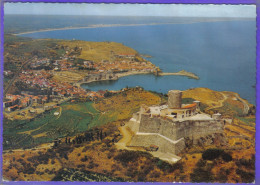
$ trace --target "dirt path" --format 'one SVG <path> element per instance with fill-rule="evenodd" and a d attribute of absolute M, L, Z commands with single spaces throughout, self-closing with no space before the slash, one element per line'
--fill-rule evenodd
<path fill-rule="evenodd" d="M 222 94 L 223 98 L 222 100 L 219 100 L 218 104 L 214 106 L 208 107 L 204 110 L 207 111 L 213 109 L 219 108 L 223 106 L 223 104 L 227 99 L 228 98 L 227 95 L 223 94 L 225 93 L 219 92 Z"/>
<path fill-rule="evenodd" d="M 10 88 L 16 80 L 18 77 L 24 66 L 35 59 L 37 57 L 33 57 L 29 59 L 23 63 L 20 67 L 15 73 L 15 75 L 10 81 L 4 90 L 3 95 L 4 98 L 5 96 L 8 92 Z"/>
<path fill-rule="evenodd" d="M 59 112 L 59 114 L 57 118 L 56 119 L 57 121 L 60 117 L 62 112 L 62 107 L 60 105 L 59 109 L 60 107 Z"/>
<path fill-rule="evenodd" d="M 243 104 L 244 108 L 243 110 L 243 114 L 248 114 L 250 108 L 249 107 L 246 101 L 243 99 L 237 94 L 235 94 L 236 98 L 240 100 Z"/>
<path fill-rule="evenodd" d="M 23 151 L 35 149 L 35 150 L 40 149 L 45 149 L 49 148 L 54 144 L 52 143 L 46 143 L 44 144 L 43 144 L 39 146 L 33 147 L 35 148 L 21 149 L 13 149 L 2 151 L 6 153 L 7 153 L 11 151 L 16 152 L 23 152 Z"/>
<path fill-rule="evenodd" d="M 222 100 L 219 100 L 218 104 L 214 106 L 207 107 L 205 110 L 206 111 L 213 109 L 219 108 L 223 106 L 223 104 L 227 99 L 228 98 L 227 95 L 222 92 L 219 92 L 222 94 L 223 98 Z M 243 110 L 243 114 L 246 114 L 244 115 L 248 114 L 250 108 L 249 107 L 246 101 L 240 97 L 237 93 L 234 93 L 235 97 L 240 101 L 242 102 L 244 107 Z"/>
<path fill-rule="evenodd" d="M 127 146 L 130 142 L 133 135 L 130 130 L 130 129 L 127 125 L 123 125 L 125 126 L 119 127 L 119 130 L 123 137 L 122 138 L 119 142 L 115 143 L 115 144 L 118 150 L 119 149 L 127 149 Z"/>

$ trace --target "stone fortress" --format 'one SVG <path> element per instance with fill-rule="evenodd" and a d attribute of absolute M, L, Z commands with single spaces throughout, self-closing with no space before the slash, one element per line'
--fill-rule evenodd
<path fill-rule="evenodd" d="M 200 101 L 195 101 L 191 104 L 182 104 L 182 92 L 177 90 L 170 90 L 168 93 L 168 101 L 167 105 L 155 106 L 147 107 L 146 105 L 142 105 L 139 112 L 135 113 L 128 124 L 130 128 L 134 133 L 134 135 L 129 145 L 129 146 L 142 147 L 147 147 L 156 146 L 159 152 L 167 154 L 172 154 L 174 155 L 180 153 L 185 147 L 185 139 L 183 138 L 188 138 L 192 140 L 193 144 L 197 144 L 199 138 L 207 136 L 212 134 L 219 133 L 223 133 L 224 127 L 224 121 L 221 117 L 221 114 L 218 113 L 211 116 L 200 111 Z"/>

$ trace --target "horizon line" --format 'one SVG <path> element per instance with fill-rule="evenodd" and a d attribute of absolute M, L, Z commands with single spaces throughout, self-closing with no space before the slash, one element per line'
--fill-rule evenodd
<path fill-rule="evenodd" d="M 225 17 L 221 16 L 220 17 L 214 16 L 163 16 L 165 15 L 158 16 L 148 15 L 150 16 L 142 15 L 137 15 L 139 16 L 133 15 L 87 15 L 71 14 L 72 15 L 64 14 L 18 14 L 8 13 L 4 13 L 4 17 L 6 15 L 26 15 L 43 16 L 86 16 L 91 16 L 108 17 L 164 17 L 187 18 L 238 18 L 236 19 L 243 18 L 248 18 L 253 19 L 257 17 L 242 17 L 238 16 L 234 17 L 229 16 Z"/>

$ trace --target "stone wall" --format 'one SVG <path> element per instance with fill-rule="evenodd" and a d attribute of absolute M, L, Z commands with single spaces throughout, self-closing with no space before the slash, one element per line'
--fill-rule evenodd
<path fill-rule="evenodd" d="M 155 117 L 153 118 L 149 116 L 151 115 L 147 114 L 142 114 L 141 116 L 140 123 L 139 132 L 150 133 L 159 133 L 160 125 L 160 118 Z"/>
<path fill-rule="evenodd" d="M 202 137 L 215 133 L 222 133 L 224 129 L 224 120 L 197 120 L 175 121 L 158 117 L 152 117 L 148 114 L 141 114 L 141 118 L 140 123 L 132 123 L 137 127 L 133 127 L 135 132 L 138 134 L 134 136 L 131 143 L 132 146 L 144 146 L 148 147 L 152 144 L 159 146 L 159 151 L 164 152 L 169 152 L 174 154 L 178 154 L 181 150 L 185 148 L 184 137 L 188 137 L 193 140 L 193 143 L 196 143 L 196 140 Z"/>
<path fill-rule="evenodd" d="M 194 120 L 178 121 L 174 121 L 169 119 L 165 119 L 158 117 L 151 117 L 147 114 L 142 114 L 140 122 L 139 132 L 150 133 L 158 133 L 169 138 L 173 140 L 177 140 L 183 137 L 199 138 L 199 137 L 207 135 L 214 133 L 218 133 L 223 132 L 224 127 L 224 123 L 223 120 Z"/>
<path fill-rule="evenodd" d="M 185 147 L 185 144 L 184 139 L 181 139 L 175 142 L 170 142 L 172 141 L 168 140 L 159 134 L 140 135 L 137 133 L 132 139 L 130 146 L 139 146 L 148 147 L 151 145 L 156 145 L 159 147 L 158 150 L 159 152 L 176 154 L 180 153 Z"/>

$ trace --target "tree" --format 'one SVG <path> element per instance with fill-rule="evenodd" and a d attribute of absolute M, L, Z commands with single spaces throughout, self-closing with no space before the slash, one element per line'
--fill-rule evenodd
<path fill-rule="evenodd" d="M 219 149 L 207 149 L 204 153 L 203 151 L 202 158 L 205 160 L 213 160 L 219 157 L 223 152 L 223 150 Z"/>

